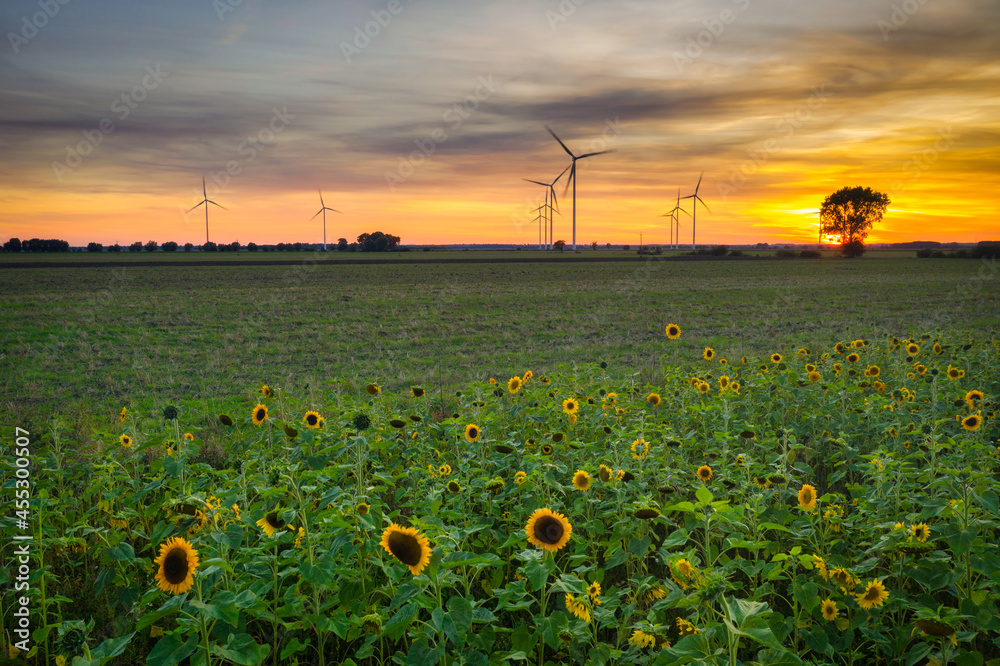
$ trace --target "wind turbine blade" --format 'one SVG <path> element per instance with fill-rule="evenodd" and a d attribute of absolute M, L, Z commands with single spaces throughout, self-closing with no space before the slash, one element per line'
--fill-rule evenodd
<path fill-rule="evenodd" d="M 700 197 L 697 197 L 697 201 L 701 202 L 704 207 L 709 211 L 707 212 L 711 212 L 710 208 L 705 203 Z"/>
<path fill-rule="evenodd" d="M 557 177 L 557 178 L 550 184 L 554 186 L 562 177 L 566 172 L 566 171 L 570 169 L 571 165 L 568 165 Z"/>
<path fill-rule="evenodd" d="M 543 186 L 547 186 L 549 184 L 538 181 L 524 178 L 521 179 L 524 180 L 528 182 L 538 184 Z"/>
<path fill-rule="evenodd" d="M 186 211 L 186 212 L 190 212 L 194 210 L 205 202 L 205 201 L 201 202 L 200 202 Z"/>
<path fill-rule="evenodd" d="M 323 200 L 321 191 L 318 187 L 319 196 L 321 200 L 321 206 L 325 207 L 325 204 Z"/>
<path fill-rule="evenodd" d="M 617 149 L 612 149 L 608 150 L 589 153 L 581 155 L 576 159 L 582 159 L 587 157 L 594 156 L 602 154 L 617 152 Z"/>
<path fill-rule="evenodd" d="M 556 198 L 556 193 L 554 187 L 554 183 L 549 186 L 551 193 L 555 210 L 557 213 L 562 214 L 559 210 L 557 196 Z"/>
<path fill-rule="evenodd" d="M 570 173 L 567 179 L 566 184 L 564 188 L 563 195 L 565 197 L 571 184 L 575 178 L 575 160 L 571 167 Z"/>
<path fill-rule="evenodd" d="M 221 205 L 216 203 L 216 202 L 208 200 L 206 200 L 207 202 L 217 206 L 224 209 L 224 210 L 228 210 L 228 209 Z"/>
<path fill-rule="evenodd" d="M 695 193 L 696 195 L 698 191 L 701 183 L 704 172 L 703 171 L 699 177 L 699 180 L 696 186 Z"/>
<path fill-rule="evenodd" d="M 323 209 L 322 209 L 315 214 L 309 219 L 311 220 L 318 216 L 319 215 L 323 212 Z"/>
<path fill-rule="evenodd" d="M 326 208 L 326 210 L 331 210 L 329 211 L 340 213 L 342 214 L 341 211 L 334 209 L 330 208 Z"/>
<path fill-rule="evenodd" d="M 205 199 L 207 200 L 207 193 L 205 179 L 203 176 L 203 194 Z"/>
<path fill-rule="evenodd" d="M 555 138 L 568 154 L 575 159 L 576 157 L 561 140 L 554 132 L 550 127 L 546 125 L 545 127 L 548 132 Z"/>

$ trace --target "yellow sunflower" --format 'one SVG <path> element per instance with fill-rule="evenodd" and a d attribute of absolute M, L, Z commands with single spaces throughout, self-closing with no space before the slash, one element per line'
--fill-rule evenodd
<path fill-rule="evenodd" d="M 977 413 L 965 417 L 961 422 L 963 428 L 968 431 L 975 431 L 982 425 L 982 417 Z"/>
<path fill-rule="evenodd" d="M 858 362 L 860 359 L 860 355 L 856 353 L 852 353 L 847 355 L 846 359 L 849 363 L 853 364 Z"/>
<path fill-rule="evenodd" d="M 449 464 L 445 464 L 438 467 L 438 472 L 440 476 L 449 476 L 452 472 L 452 468 Z"/>
<path fill-rule="evenodd" d="M 413 575 L 418 576 L 430 560 L 430 546 L 427 537 L 413 528 L 406 527 L 393 523 L 384 530 L 380 544 L 386 551 L 408 567 Z"/>
<path fill-rule="evenodd" d="M 278 514 L 278 510 L 274 510 L 266 514 L 259 520 L 256 523 L 264 532 L 268 537 L 273 537 L 277 531 L 284 529 L 287 525 L 284 520 L 282 520 Z"/>
<path fill-rule="evenodd" d="M 920 347 L 915 343 L 910 343 L 907 347 L 907 353 L 911 356 L 917 356 L 920 352 Z"/>
<path fill-rule="evenodd" d="M 881 607 L 888 598 L 889 595 L 881 581 L 872 579 L 868 584 L 864 592 L 856 595 L 855 598 L 859 606 L 865 610 L 869 610 L 874 607 Z"/>
<path fill-rule="evenodd" d="M 950 363 L 947 370 L 947 377 L 952 380 L 956 380 L 960 378 L 964 375 L 964 371 L 954 367 Z"/>
<path fill-rule="evenodd" d="M 516 376 L 515 377 L 511 377 L 508 383 L 508 389 L 509 393 L 513 394 L 519 391 L 522 385 L 522 379 Z"/>
<path fill-rule="evenodd" d="M 553 512 L 547 508 L 541 508 L 531 514 L 525 528 L 528 540 L 531 544 L 552 552 L 556 552 L 567 544 L 571 537 L 572 527 L 568 520 L 561 514 Z"/>
<path fill-rule="evenodd" d="M 816 506 L 816 490 L 814 486 L 807 484 L 803 485 L 798 494 L 798 499 L 800 507 L 804 510 L 809 511 L 813 510 Z"/>
<path fill-rule="evenodd" d="M 370 505 L 366 503 L 362 502 L 356 506 L 356 510 L 359 515 L 367 515 L 370 511 Z"/>
<path fill-rule="evenodd" d="M 932 351 L 937 355 L 939 355 L 943 353 L 943 348 L 940 344 L 936 342 L 933 346 Z"/>
<path fill-rule="evenodd" d="M 565 594 L 565 601 L 568 611 L 573 615 L 587 623 L 591 621 L 590 609 L 585 603 L 577 599 L 569 594 Z"/>
<path fill-rule="evenodd" d="M 127 408 L 123 407 L 121 410 L 120 415 L 120 422 L 124 422 L 126 419 L 127 412 Z"/>
<path fill-rule="evenodd" d="M 814 562 L 813 563 L 815 568 L 821 577 L 826 581 L 829 577 L 829 572 L 825 560 L 821 557 L 817 555 L 813 555 Z"/>
<path fill-rule="evenodd" d="M 120 442 L 122 447 L 127 449 L 132 447 L 133 441 L 130 436 L 124 434 L 120 436 Z"/>
<path fill-rule="evenodd" d="M 525 482 L 527 478 L 527 474 L 523 471 L 517 471 L 514 477 L 514 480 L 517 485 L 521 485 Z"/>
<path fill-rule="evenodd" d="M 812 371 L 808 373 L 808 377 L 809 381 L 815 383 L 820 381 L 822 377 L 817 371 Z"/>
<path fill-rule="evenodd" d="M 647 633 L 641 630 L 635 629 L 629 639 L 629 642 L 640 648 L 650 648 L 654 647 L 656 640 L 655 635 Z"/>
<path fill-rule="evenodd" d="M 680 327 L 675 324 L 668 324 L 665 330 L 666 336 L 671 340 L 680 338 L 681 333 Z"/>
<path fill-rule="evenodd" d="M 268 418 L 268 410 L 266 406 L 262 404 L 258 404 L 254 409 L 252 413 L 252 421 L 254 425 L 259 426 Z"/>
<path fill-rule="evenodd" d="M 698 478 L 707 483 L 711 480 L 713 476 L 713 472 L 710 466 L 706 465 L 701 465 L 697 470 L 697 474 Z"/>
<path fill-rule="evenodd" d="M 196 438 L 195 437 L 192 433 L 185 433 L 183 437 L 184 442 L 185 441 L 192 441 Z"/>
<path fill-rule="evenodd" d="M 770 360 L 774 363 L 776 364 L 781 362 L 783 358 L 781 354 L 777 353 L 775 353 L 771 355 Z"/>
<path fill-rule="evenodd" d="M 911 537 L 916 539 L 920 542 L 925 542 L 930 538 L 931 532 L 929 527 L 926 523 L 920 522 L 922 523 L 915 524 L 911 526 L 910 533 Z"/>
<path fill-rule="evenodd" d="M 377 383 L 371 382 L 366 385 L 365 389 L 367 393 L 371 396 L 375 396 L 381 393 L 381 388 Z"/>
<path fill-rule="evenodd" d="M 579 408 L 579 404 L 574 398 L 568 398 L 562 402 L 562 411 L 570 415 L 574 415 Z"/>
<path fill-rule="evenodd" d="M 875 365 L 869 365 L 865 371 L 865 376 L 869 377 L 876 378 L 880 376 L 880 370 L 879 366 Z"/>
<path fill-rule="evenodd" d="M 661 396 L 656 393 L 650 393 L 646 398 L 647 402 L 654 406 L 654 407 L 658 406 L 661 402 Z"/>
<path fill-rule="evenodd" d="M 643 439 L 637 439 L 632 443 L 631 448 L 632 457 L 635 459 L 642 460 L 649 454 L 649 444 Z"/>
<path fill-rule="evenodd" d="M 320 427 L 320 423 L 322 419 L 321 415 L 317 412 L 313 411 L 307 411 L 303 417 L 303 422 L 310 428 L 316 429 Z"/>
<path fill-rule="evenodd" d="M 522 378 L 522 385 L 528 383 L 533 377 L 533 373 L 531 370 L 527 370 L 524 374 Z"/>
<path fill-rule="evenodd" d="M 270 398 L 273 394 L 269 386 L 265 384 L 261 386 L 261 395 L 265 398 Z"/>
<path fill-rule="evenodd" d="M 591 478 L 588 472 L 583 470 L 579 470 L 574 474 L 572 482 L 575 489 L 582 491 L 588 490 L 591 484 Z"/>
<path fill-rule="evenodd" d="M 601 463 L 599 473 L 599 477 L 602 482 L 607 482 L 611 480 L 613 474 L 613 470 Z"/>
<path fill-rule="evenodd" d="M 602 590 L 600 583 L 596 581 L 593 581 L 588 588 L 588 594 L 591 599 L 594 603 L 600 604 L 599 598 L 601 594 Z"/>
<path fill-rule="evenodd" d="M 822 602 L 821 609 L 823 618 L 827 621 L 835 621 L 839 614 L 839 611 L 836 602 L 828 598 Z"/>
<path fill-rule="evenodd" d="M 193 585 L 193 581 L 199 561 L 197 552 L 188 541 L 180 537 L 173 537 L 161 545 L 159 555 L 153 562 L 158 568 L 155 578 L 160 589 L 171 594 L 182 594 L 188 591 Z"/>
<path fill-rule="evenodd" d="M 466 441 L 470 443 L 474 443 L 479 437 L 481 433 L 479 427 L 474 424 L 467 424 L 465 431 L 465 437 Z"/>
<path fill-rule="evenodd" d="M 714 358 L 715 354 L 714 350 L 710 347 L 705 347 L 703 354 L 703 359 L 710 361 Z"/>

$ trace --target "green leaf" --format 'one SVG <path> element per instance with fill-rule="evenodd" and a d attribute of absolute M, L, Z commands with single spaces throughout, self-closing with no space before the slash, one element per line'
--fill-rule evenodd
<path fill-rule="evenodd" d="M 706 506 L 712 503 L 714 496 L 705 485 L 700 485 L 696 491 L 696 497 L 702 506 Z"/>
<path fill-rule="evenodd" d="M 184 644 L 172 635 L 161 637 L 149 654 L 146 661 L 147 666 L 171 666 L 178 664 L 196 651 L 199 644 L 199 637 L 197 633 L 193 633 Z"/>
<path fill-rule="evenodd" d="M 116 546 L 108 548 L 107 553 L 113 560 L 120 561 L 131 562 L 135 560 L 135 553 L 133 547 L 127 542 L 123 541 Z"/>
<path fill-rule="evenodd" d="M 473 617 L 473 609 L 471 603 L 465 597 L 457 596 L 453 596 L 447 601 L 448 616 L 452 622 L 453 634 L 449 634 L 446 627 L 445 632 L 452 643 L 459 647 L 463 646 L 465 639 L 465 634 L 471 629 Z"/>
<path fill-rule="evenodd" d="M 811 582 L 807 582 L 803 584 L 796 584 L 794 590 L 794 596 L 804 611 L 809 612 L 819 605 L 820 602 L 818 586 Z"/>
<path fill-rule="evenodd" d="M 554 560 L 550 558 L 542 558 L 541 562 L 534 560 L 528 562 L 524 565 L 525 575 L 532 587 L 532 589 L 536 591 L 541 589 L 548 577 L 554 566 Z"/>
<path fill-rule="evenodd" d="M 770 627 L 765 620 L 764 616 L 771 613 L 766 603 L 746 600 L 735 600 L 731 603 L 723 597 L 722 601 L 726 611 L 723 621 L 730 632 L 738 636 L 745 636 L 768 647 L 780 648 Z"/>
<path fill-rule="evenodd" d="M 236 624 L 238 620 L 238 610 L 231 604 L 225 608 L 217 606 L 213 604 L 206 604 L 197 600 L 191 600 L 190 605 L 206 617 L 216 620 L 222 620 L 232 625 Z"/>
<path fill-rule="evenodd" d="M 157 610 L 143 615 L 136 624 L 136 630 L 139 631 L 151 625 L 161 618 L 179 611 L 186 597 L 186 595 L 177 595 L 172 597 Z"/>
<path fill-rule="evenodd" d="M 569 622 L 566 614 L 562 611 L 557 610 L 548 617 L 537 622 L 539 628 L 546 643 L 550 648 L 555 649 L 560 645 L 561 641 L 559 634 L 562 631 L 568 629 Z"/>
<path fill-rule="evenodd" d="M 403 634 L 413 619 L 419 611 L 419 607 L 413 602 L 407 602 L 385 623 L 383 630 L 385 635 L 392 640 L 398 640 Z"/>
<path fill-rule="evenodd" d="M 765 522 L 758 525 L 758 530 L 763 530 L 772 529 L 785 532 L 791 532 L 790 529 L 782 525 L 770 522 Z"/>
<path fill-rule="evenodd" d="M 102 659 L 109 659 L 118 656 L 123 653 L 136 632 L 133 632 L 128 635 L 103 641 L 96 649 L 91 652 L 91 657 Z"/>
<path fill-rule="evenodd" d="M 212 558 L 202 561 L 200 564 L 205 567 L 215 566 L 228 572 L 229 573 L 234 573 L 231 565 L 222 558 Z"/>
<path fill-rule="evenodd" d="M 270 646 L 257 644 L 249 634 L 229 635 L 226 647 L 216 645 L 212 646 L 212 653 L 220 656 L 242 666 L 255 666 L 262 663 L 270 652 Z"/>
<path fill-rule="evenodd" d="M 163 468 L 166 473 L 173 478 L 179 478 L 183 465 L 176 456 L 167 456 L 162 459 Z"/>
<path fill-rule="evenodd" d="M 490 566 L 499 566 L 503 563 L 498 556 L 492 553 L 481 555 L 463 552 L 452 552 L 441 561 L 442 568 L 451 569 L 461 566 L 485 565 Z"/>

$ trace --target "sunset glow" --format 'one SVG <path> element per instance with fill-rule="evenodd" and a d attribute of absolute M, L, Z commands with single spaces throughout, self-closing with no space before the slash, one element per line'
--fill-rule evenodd
<path fill-rule="evenodd" d="M 5 42 L 0 57 L 0 147 L 0 237 L 64 238 L 72 243 L 205 242 L 204 209 L 182 213 L 199 202 L 204 176 L 209 198 L 228 208 L 209 210 L 211 240 L 219 242 L 322 242 L 317 188 L 336 212 L 327 215 L 327 242 L 378 229 L 401 236 L 404 243 L 537 243 L 536 209 L 545 190 L 521 179 L 552 180 L 570 161 L 544 127 L 549 124 L 575 153 L 615 150 L 578 163 L 577 243 L 667 243 L 671 234 L 665 213 L 692 191 L 702 171 L 701 195 L 711 210 L 697 210 L 697 243 L 816 242 L 819 204 L 842 186 L 866 186 L 890 195 L 890 209 L 868 237 L 870 243 L 921 240 L 973 242 L 1000 238 L 1000 102 L 1000 49 L 1000 4 L 953 0 L 919 4 L 913 13 L 894 16 L 893 2 L 795 3 L 785 0 L 715 0 L 711 2 L 443 2 L 424 4 L 401 0 L 345 3 L 177 2 L 166 6 L 112 2 L 67 3 L 28 39 L 23 20 L 39 10 L 36 2 L 15 0 L 0 7 Z M 571 241 L 572 196 L 559 182 L 555 237 Z M 681 242 L 691 243 L 692 216 L 681 216 Z"/>

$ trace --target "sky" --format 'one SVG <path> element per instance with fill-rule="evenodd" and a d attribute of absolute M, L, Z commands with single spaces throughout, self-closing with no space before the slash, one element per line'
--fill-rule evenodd
<path fill-rule="evenodd" d="M 1000 4 L 994 0 L 746 0 L 673 1 L 643 0 L 393 0 L 322 2 L 311 0 L 133 0 L 5 0 L 0 7 L 0 238 L 63 238 L 71 243 L 205 242 L 205 206 L 209 207 L 209 238 L 215 242 L 323 242 L 322 192 L 328 242 L 377 230 L 401 236 L 403 243 L 538 243 L 537 209 L 547 189 L 522 179 L 552 182 L 571 162 L 546 125 L 576 154 L 612 150 L 577 162 L 576 243 L 669 243 L 669 211 L 701 181 L 694 222 L 690 199 L 681 201 L 680 241 L 701 244 L 817 241 L 817 212 L 824 198 L 844 186 L 866 186 L 887 194 L 892 202 L 868 242 L 924 240 L 971 242 L 1000 239 Z M 555 238 L 573 242 L 573 192 L 566 172 L 556 186 Z M 202 178 L 211 204 L 186 212 L 203 199 Z"/>

